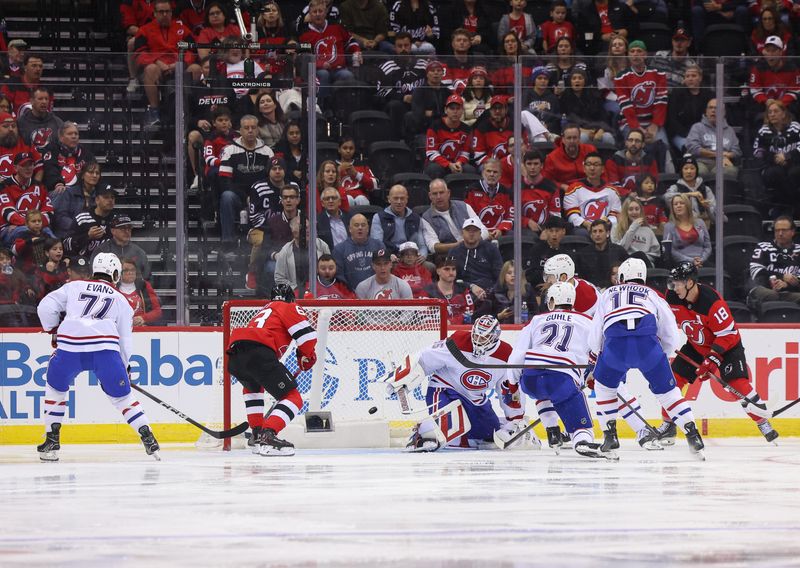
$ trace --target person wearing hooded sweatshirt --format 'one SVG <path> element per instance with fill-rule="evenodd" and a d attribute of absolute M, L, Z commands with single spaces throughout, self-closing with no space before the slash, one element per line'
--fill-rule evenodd
<path fill-rule="evenodd" d="M 716 150 L 717 146 L 716 127 L 716 119 L 717 99 L 712 98 L 707 103 L 704 115 L 700 122 L 694 124 L 687 135 L 686 144 L 686 151 L 697 160 L 699 175 L 706 176 L 714 174 L 716 167 Z M 736 133 L 725 120 L 722 125 L 723 131 L 723 173 L 734 177 L 738 175 L 738 164 L 743 156 Z"/>
<path fill-rule="evenodd" d="M 575 124 L 568 124 L 563 130 L 561 138 L 557 142 L 554 150 L 546 156 L 542 175 L 557 184 L 562 191 L 566 191 L 572 183 L 584 177 L 584 160 L 589 153 L 597 151 L 593 144 L 580 144 L 580 127 Z"/>
<path fill-rule="evenodd" d="M 471 292 L 480 300 L 488 299 L 488 295 L 493 289 L 497 283 L 503 262 L 498 248 L 490 241 L 481 239 L 482 224 L 477 219 L 469 218 L 462 223 L 462 232 L 463 240 L 448 253 L 455 259 L 458 278 L 468 284 Z"/>
<path fill-rule="evenodd" d="M 690 200 L 694 217 L 702 219 L 708 228 L 715 217 L 716 201 L 714 194 L 710 187 L 704 183 L 703 178 L 698 175 L 698 161 L 690 154 L 684 155 L 680 172 L 681 178 L 667 189 L 664 195 L 664 201 L 668 204 L 672 203 L 672 198 L 677 194 L 685 194 Z"/>

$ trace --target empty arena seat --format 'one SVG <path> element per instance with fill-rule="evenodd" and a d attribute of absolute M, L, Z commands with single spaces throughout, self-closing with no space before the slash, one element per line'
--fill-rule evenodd
<path fill-rule="evenodd" d="M 759 311 L 758 320 L 759 323 L 800 323 L 800 306 L 792 302 L 778 301 L 770 301 L 768 302 L 763 302 Z"/>
<path fill-rule="evenodd" d="M 481 176 L 477 174 L 465 173 L 455 173 L 447 175 L 444 179 L 451 192 L 451 197 L 454 199 L 463 200 L 464 197 L 468 188 L 479 183 L 481 179 Z"/>
<path fill-rule="evenodd" d="M 388 190 L 390 181 L 395 174 L 412 170 L 414 159 L 411 149 L 403 141 L 378 141 L 370 144 L 368 152 L 368 162 L 373 172 L 376 176 L 383 187 Z"/>

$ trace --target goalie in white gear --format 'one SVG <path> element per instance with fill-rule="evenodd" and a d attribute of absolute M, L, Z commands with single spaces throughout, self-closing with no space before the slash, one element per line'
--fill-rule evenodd
<path fill-rule="evenodd" d="M 445 445 L 460 447 L 483 446 L 483 442 L 493 442 L 496 431 L 504 439 L 511 438 L 522 425 L 524 408 L 518 396 L 507 392 L 505 397 L 501 397 L 501 406 L 505 415 L 504 424 L 494 411 L 488 393 L 494 387 L 504 390 L 501 383 L 505 375 L 505 369 L 475 369 L 465 367 L 456 361 L 443 340 L 420 352 L 417 363 L 421 371 L 408 373 L 398 380 L 392 380 L 391 387 L 396 391 L 410 386 L 423 375 L 430 377 L 426 395 L 430 416 L 419 423 L 408 442 L 407 451 L 434 451 Z M 478 318 L 470 331 L 457 331 L 450 338 L 469 359 L 477 363 L 506 364 L 512 349 L 508 343 L 500 339 L 500 325 L 494 316 L 485 315 Z M 517 445 L 540 445 L 534 436 L 520 439 Z M 436 416 L 448 407 L 453 409 L 440 416 Z"/>
<path fill-rule="evenodd" d="M 552 369 L 508 369 L 507 382 L 513 385 L 519 384 L 524 393 L 536 399 L 549 400 L 569 433 L 576 453 L 590 457 L 616 458 L 615 454 L 600 452 L 600 444 L 594 443 L 593 424 L 586 399 L 581 388 L 583 384 L 581 369 L 557 368 L 564 365 L 586 365 L 588 361 L 587 339 L 592 321 L 590 317 L 572 309 L 575 299 L 575 288 L 568 282 L 556 282 L 547 290 L 547 305 L 551 312 L 537 315 L 520 333 L 508 363 L 516 365 L 551 365 Z"/>
<path fill-rule="evenodd" d="M 75 280 L 50 293 L 41 300 L 37 310 L 43 329 L 53 335 L 55 351 L 48 364 L 44 405 L 44 418 L 46 429 L 46 440 L 37 448 L 43 461 L 57 461 L 60 448 L 60 430 L 64 415 L 65 403 L 70 386 L 77 375 L 84 371 L 93 371 L 97 376 L 104 392 L 141 438 L 147 454 L 158 458 L 159 446 L 151 430 L 143 410 L 132 393 L 127 369 L 132 346 L 132 325 L 133 311 L 126 299 L 114 286 L 120 277 L 122 269 L 120 261 L 114 253 L 100 253 L 92 260 L 93 279 Z"/>

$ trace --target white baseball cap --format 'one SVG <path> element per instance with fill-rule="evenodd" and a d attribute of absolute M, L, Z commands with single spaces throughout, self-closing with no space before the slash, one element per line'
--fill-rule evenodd
<path fill-rule="evenodd" d="M 772 45 L 782 50 L 784 49 L 784 44 L 781 38 L 775 35 L 767 37 L 765 42 L 765 46 L 768 45 Z"/>
<path fill-rule="evenodd" d="M 474 227 L 479 229 L 483 229 L 483 227 L 480 221 L 474 218 L 469 218 L 464 221 L 462 225 L 462 229 L 465 229 L 469 227 Z"/>
<path fill-rule="evenodd" d="M 402 253 L 408 250 L 412 250 L 416 252 L 419 252 L 418 246 L 414 242 L 408 241 L 399 245 L 399 252 Z"/>

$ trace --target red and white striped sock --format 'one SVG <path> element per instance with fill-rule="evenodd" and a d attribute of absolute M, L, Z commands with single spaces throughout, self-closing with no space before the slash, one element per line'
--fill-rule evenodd
<path fill-rule="evenodd" d="M 303 402 L 300 394 L 297 389 L 293 389 L 273 407 L 269 414 L 264 421 L 263 428 L 270 429 L 277 433 L 284 429 L 300 412 Z"/>
<path fill-rule="evenodd" d="M 265 397 L 263 387 L 258 391 L 250 391 L 246 388 L 243 388 L 243 395 L 247 416 L 248 423 L 251 429 L 263 427 L 265 408 Z"/>
<path fill-rule="evenodd" d="M 681 392 L 677 387 L 673 387 L 670 391 L 660 394 L 655 394 L 662 407 L 668 412 L 670 420 L 674 422 L 683 430 L 686 424 L 695 421 L 691 407 L 688 402 L 683 396 Z"/>
<path fill-rule="evenodd" d="M 139 428 L 150 424 L 139 402 L 132 392 L 122 397 L 108 397 L 111 402 L 121 413 L 131 427 L 138 433 Z"/>
<path fill-rule="evenodd" d="M 66 409 L 66 400 L 68 396 L 68 391 L 61 392 L 55 389 L 47 383 L 45 389 L 44 412 L 44 419 L 47 433 L 52 431 L 52 424 L 57 423 L 62 424 Z"/>
<path fill-rule="evenodd" d="M 542 424 L 545 428 L 558 426 L 558 415 L 551 401 L 546 399 L 542 400 L 536 400 L 535 405 Z"/>

